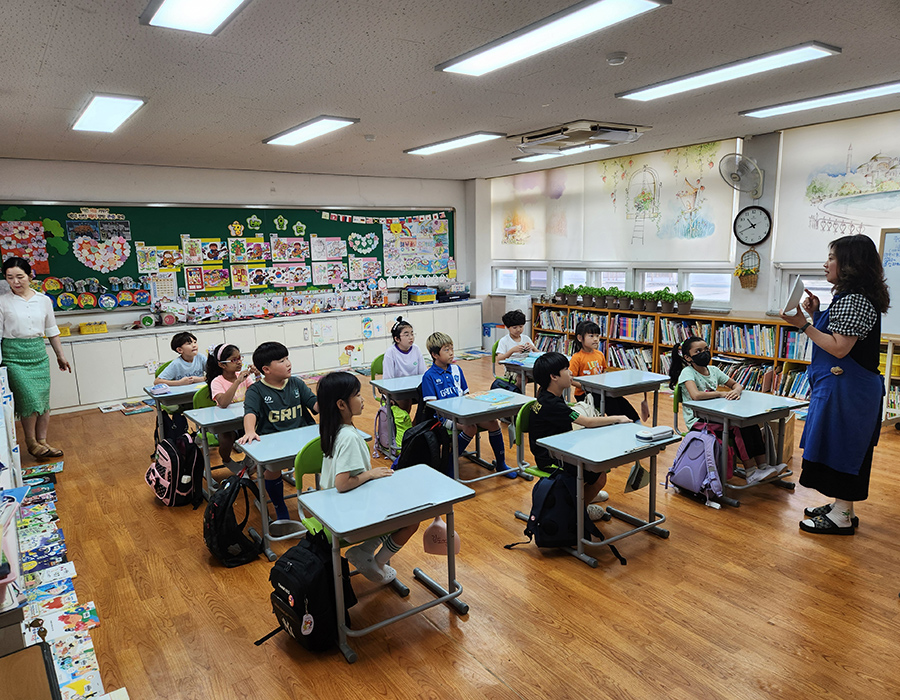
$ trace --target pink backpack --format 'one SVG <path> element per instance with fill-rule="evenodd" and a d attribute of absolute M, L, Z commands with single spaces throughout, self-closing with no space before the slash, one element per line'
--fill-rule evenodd
<path fill-rule="evenodd" d="M 689 431 L 684 437 L 680 445 L 674 461 L 667 474 L 666 487 L 671 483 L 678 488 L 705 497 L 707 506 L 713 496 L 722 497 L 723 487 L 717 469 L 721 447 L 715 436 L 704 428 L 702 431 Z"/>
<path fill-rule="evenodd" d="M 203 500 L 202 486 L 203 470 L 203 459 L 200 451 L 189 434 L 184 434 L 172 439 L 163 439 L 157 444 L 156 459 L 152 462 L 145 475 L 146 482 L 153 490 L 158 499 L 166 506 L 178 506 L 190 504 L 196 509 Z"/>

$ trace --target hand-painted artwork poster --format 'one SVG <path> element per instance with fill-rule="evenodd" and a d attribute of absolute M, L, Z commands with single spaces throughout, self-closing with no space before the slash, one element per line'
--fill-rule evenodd
<path fill-rule="evenodd" d="M 82 237 L 94 238 L 96 240 L 100 240 L 100 230 L 97 221 L 73 220 L 66 220 L 66 227 L 67 237 L 69 241 L 73 241 L 77 238 Z"/>
<path fill-rule="evenodd" d="M 120 237 L 130 241 L 132 237 L 129 221 L 121 220 L 100 220 L 97 224 L 101 240 L 107 240 Z"/>
<path fill-rule="evenodd" d="M 425 275 L 447 274 L 449 267 L 449 228 L 446 220 L 437 218 L 421 221 L 407 216 L 405 220 L 389 219 L 383 224 L 385 275 L 392 276 Z"/>
<path fill-rule="evenodd" d="M 205 288 L 203 278 L 203 268 L 199 267 L 185 267 L 184 270 L 186 287 L 188 292 L 192 292 L 203 291 Z"/>
<path fill-rule="evenodd" d="M 232 238 L 228 240 L 228 245 L 229 259 L 231 263 L 245 263 L 248 261 L 247 250 L 247 241 L 242 238 Z"/>
<path fill-rule="evenodd" d="M 347 245 L 346 241 L 338 237 L 323 237 L 311 236 L 310 244 L 312 260 L 339 260 L 347 256 Z"/>
<path fill-rule="evenodd" d="M 227 248 L 220 239 L 201 239 L 203 264 L 213 263 L 223 261 L 228 256 Z"/>
<path fill-rule="evenodd" d="M 203 269 L 203 283 L 206 291 L 223 291 L 229 284 L 229 273 L 228 269 L 220 267 L 213 268 L 207 267 Z"/>
<path fill-rule="evenodd" d="M 283 238 L 273 234 L 270 237 L 271 253 L 273 262 L 303 262 L 310 256 L 310 244 L 305 238 L 287 237 Z"/>
<path fill-rule="evenodd" d="M 201 265 L 203 262 L 203 251 L 201 239 L 194 239 L 184 235 L 183 234 L 182 239 L 183 265 Z"/>
<path fill-rule="evenodd" d="M 263 265 L 248 265 L 248 268 L 251 288 L 256 288 L 265 287 L 269 285 L 271 271 Z"/>
<path fill-rule="evenodd" d="M 183 259 L 181 249 L 177 246 L 156 246 L 156 253 L 158 261 L 158 266 L 160 270 L 172 271 L 176 271 L 181 268 Z"/>
<path fill-rule="evenodd" d="M 250 281 L 249 270 L 246 265 L 231 265 L 231 288 L 236 291 L 249 291 L 250 287 Z"/>
<path fill-rule="evenodd" d="M 157 255 L 157 248 L 152 246 L 148 246 L 138 243 L 135 248 L 138 268 L 138 274 L 156 273 L 159 269 L 159 259 Z"/>
<path fill-rule="evenodd" d="M 342 283 L 347 276 L 347 270 L 346 265 L 342 262 L 312 262 L 312 271 L 313 283 L 317 286 L 332 286 Z"/>
<path fill-rule="evenodd" d="M 311 284 L 311 270 L 309 265 L 287 264 L 275 264 L 272 269 L 272 273 L 273 279 L 272 284 L 276 287 L 292 288 L 295 287 L 304 287 Z"/>
<path fill-rule="evenodd" d="M 381 262 L 376 257 L 356 257 L 351 255 L 349 258 L 349 278 L 352 280 L 363 280 L 381 277 L 382 272 L 381 267 Z"/>
<path fill-rule="evenodd" d="M 49 264 L 43 225 L 41 221 L 5 221 L 0 223 L 0 251 L 3 259 L 13 256 L 23 258 L 29 261 L 35 274 L 49 274 Z"/>
<path fill-rule="evenodd" d="M 250 263 L 259 262 L 267 262 L 270 258 L 270 248 L 263 237 L 243 239 L 247 242 L 247 253 L 246 262 Z"/>

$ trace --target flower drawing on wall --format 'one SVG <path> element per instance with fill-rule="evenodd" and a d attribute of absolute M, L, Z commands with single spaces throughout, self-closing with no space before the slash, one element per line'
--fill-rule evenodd
<path fill-rule="evenodd" d="M 504 218 L 503 234 L 502 243 L 512 245 L 524 245 L 530 240 L 531 234 L 534 227 L 533 220 L 526 214 L 515 209 L 513 212 L 507 214 Z"/>

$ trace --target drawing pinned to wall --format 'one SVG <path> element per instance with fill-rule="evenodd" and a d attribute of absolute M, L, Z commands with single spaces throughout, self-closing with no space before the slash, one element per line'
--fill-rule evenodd
<path fill-rule="evenodd" d="M 309 265 L 285 264 L 275 264 L 272 269 L 272 284 L 276 287 L 288 288 L 308 286 L 311 282 L 311 271 Z"/>
<path fill-rule="evenodd" d="M 42 221 L 1 221 L 0 226 L 0 253 L 4 259 L 11 256 L 21 257 L 29 261 L 35 274 L 49 274 L 49 264 L 43 225 Z"/>
<path fill-rule="evenodd" d="M 132 236 L 130 226 L 130 222 L 125 220 L 100 220 L 97 224 L 101 240 L 108 240 L 113 238 L 120 237 L 128 241 L 132 240 Z"/>
<path fill-rule="evenodd" d="M 229 272 L 227 268 L 218 267 L 212 268 L 206 266 L 203 270 L 203 284 L 206 291 L 222 291 L 228 286 L 229 280 Z"/>
<path fill-rule="evenodd" d="M 247 241 L 241 238 L 233 238 L 228 240 L 228 249 L 229 261 L 232 263 L 245 263 L 248 261 L 247 250 Z"/>
<path fill-rule="evenodd" d="M 259 288 L 268 286 L 271 279 L 271 270 L 264 265 L 248 265 L 248 269 L 250 278 L 250 286 L 254 288 Z"/>
<path fill-rule="evenodd" d="M 66 226 L 67 236 L 70 242 L 79 237 L 86 237 L 100 240 L 100 232 L 98 222 L 94 221 L 70 220 L 66 220 Z"/>
<path fill-rule="evenodd" d="M 348 242 L 350 247 L 353 251 L 362 255 L 366 255 L 376 249 L 379 244 L 379 237 L 377 233 L 373 232 L 369 232 L 365 234 L 361 234 L 353 231 L 348 238 Z"/>
<path fill-rule="evenodd" d="M 264 262 L 270 259 L 270 251 L 269 246 L 263 237 L 256 237 L 246 239 L 247 246 L 246 261 L 250 263 L 257 262 Z"/>
<path fill-rule="evenodd" d="M 448 269 L 449 247 L 449 237 L 445 220 L 433 219 L 421 221 L 408 219 L 404 221 L 388 221 L 383 226 L 383 247 L 385 275 L 420 274 L 446 274 Z"/>
<path fill-rule="evenodd" d="M 341 238 L 333 237 L 321 237 L 312 235 L 310 241 L 311 258 L 315 261 L 330 260 L 339 260 L 347 256 L 347 242 Z"/>
<path fill-rule="evenodd" d="M 248 267 L 245 265 L 231 265 L 231 288 L 236 291 L 248 292 L 250 289 L 250 280 Z"/>
<path fill-rule="evenodd" d="M 82 264 L 91 269 L 106 273 L 117 269 L 124 265 L 131 252 L 131 244 L 123 238 L 115 238 L 104 241 L 86 237 L 76 238 L 73 244 L 73 251 L 76 257 Z"/>
<path fill-rule="evenodd" d="M 166 271 L 176 271 L 181 268 L 183 261 L 181 249 L 177 246 L 157 246 L 156 251 L 158 262 L 158 269 Z"/>
<path fill-rule="evenodd" d="M 192 238 L 184 233 L 181 238 L 182 240 L 182 256 L 184 265 L 201 265 L 203 262 L 203 252 L 201 240 Z"/>
<path fill-rule="evenodd" d="M 199 267 L 185 267 L 184 271 L 187 291 L 190 293 L 204 290 L 203 273 L 203 268 Z"/>
<path fill-rule="evenodd" d="M 309 243 L 306 239 L 293 237 L 289 238 L 280 237 L 272 233 L 270 237 L 271 254 L 273 262 L 303 262 L 309 257 L 310 251 Z"/>
<path fill-rule="evenodd" d="M 363 350 L 362 346 L 348 345 L 343 348 L 343 350 L 339 356 L 339 366 L 361 366 L 363 363 Z"/>
<path fill-rule="evenodd" d="M 146 246 L 141 242 L 135 243 L 135 251 L 137 260 L 138 270 L 139 274 L 153 273 L 159 271 L 159 260 L 156 247 Z"/>
<path fill-rule="evenodd" d="M 374 279 L 381 276 L 381 264 L 378 258 L 372 257 L 366 258 L 351 256 L 349 258 L 349 276 L 351 280 L 359 280 Z"/>
<path fill-rule="evenodd" d="M 321 286 L 331 286 L 341 284 L 343 280 L 347 277 L 347 269 L 346 264 L 339 262 L 312 262 L 312 280 L 314 285 Z"/>
<path fill-rule="evenodd" d="M 201 239 L 202 251 L 202 258 L 203 264 L 218 262 L 224 260 L 227 255 L 227 246 L 223 244 L 220 239 Z"/>
<path fill-rule="evenodd" d="M 313 346 L 320 346 L 329 343 L 333 343 L 337 341 L 336 323 L 333 319 L 317 319 L 312 321 L 312 330 Z"/>

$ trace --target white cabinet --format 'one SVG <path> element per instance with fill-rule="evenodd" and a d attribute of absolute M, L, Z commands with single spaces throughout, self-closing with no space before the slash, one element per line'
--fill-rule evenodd
<path fill-rule="evenodd" d="M 349 316 L 337 316 L 337 325 L 338 341 L 345 344 L 358 339 L 362 339 L 362 316 L 358 314 L 354 314 Z"/>
<path fill-rule="evenodd" d="M 286 345 L 284 325 L 282 324 L 267 323 L 258 325 L 254 327 L 256 342 L 255 348 L 265 342 L 277 342 Z"/>
<path fill-rule="evenodd" d="M 428 336 L 437 330 L 444 330 L 435 327 L 432 310 L 430 306 L 419 310 L 415 310 L 404 313 L 402 318 L 412 324 L 416 337 L 416 343 L 424 350 L 425 342 Z"/>
<path fill-rule="evenodd" d="M 75 362 L 75 371 L 78 384 L 78 393 L 81 405 L 113 401 L 125 398 L 126 394 L 119 339 L 114 339 L 72 343 Z"/>
<path fill-rule="evenodd" d="M 461 305 L 457 307 L 458 315 L 459 337 L 455 339 L 455 347 L 463 349 L 481 348 L 482 336 L 482 308 L 480 304 L 474 304 L 470 305 Z"/>
<path fill-rule="evenodd" d="M 433 326 L 435 330 L 439 330 L 449 335 L 454 339 L 454 344 L 460 343 L 459 336 L 460 327 L 459 324 L 457 310 L 453 305 L 449 304 L 438 305 L 434 307 L 433 316 Z M 467 347 L 467 346 L 460 344 L 460 347 Z M 423 337 L 422 341 L 426 340 Z"/>
<path fill-rule="evenodd" d="M 72 343 L 62 343 L 63 353 L 72 367 L 72 372 L 61 372 L 58 367 L 55 353 L 48 343 L 46 347 L 49 361 L 51 381 L 50 386 L 50 405 L 51 409 L 79 406 L 79 397 Z"/>
<path fill-rule="evenodd" d="M 310 346 L 312 342 L 311 337 L 310 320 L 292 320 L 285 323 L 284 328 L 285 343 L 289 348 Z"/>
<path fill-rule="evenodd" d="M 225 333 L 225 342 L 234 345 L 239 348 L 249 364 L 253 352 L 257 346 L 256 341 L 256 335 L 253 327 L 249 326 L 245 327 L 241 326 L 228 328 Z"/>
<path fill-rule="evenodd" d="M 122 366 L 130 368 L 141 367 L 145 366 L 149 361 L 157 362 L 159 359 L 157 343 L 155 337 L 151 336 L 140 336 L 132 338 L 124 338 L 120 339 L 120 348 L 121 352 Z"/>
<path fill-rule="evenodd" d="M 289 348 L 289 355 L 293 373 L 306 373 L 314 370 L 313 348 L 310 346 L 305 347 L 295 347 Z"/>
<path fill-rule="evenodd" d="M 197 339 L 198 343 L 199 353 L 205 356 L 209 353 L 210 349 L 224 342 L 224 331 L 220 328 L 209 328 L 193 327 L 190 331 Z"/>
<path fill-rule="evenodd" d="M 313 369 L 317 371 L 324 370 L 335 369 L 339 367 L 339 356 L 342 351 L 343 346 L 338 342 L 333 344 L 327 344 L 319 346 L 313 348 Z"/>
<path fill-rule="evenodd" d="M 154 373 L 148 371 L 145 367 L 124 368 L 125 393 L 128 398 L 146 398 L 146 394 L 143 392 L 144 387 L 151 386 L 154 381 Z"/>

